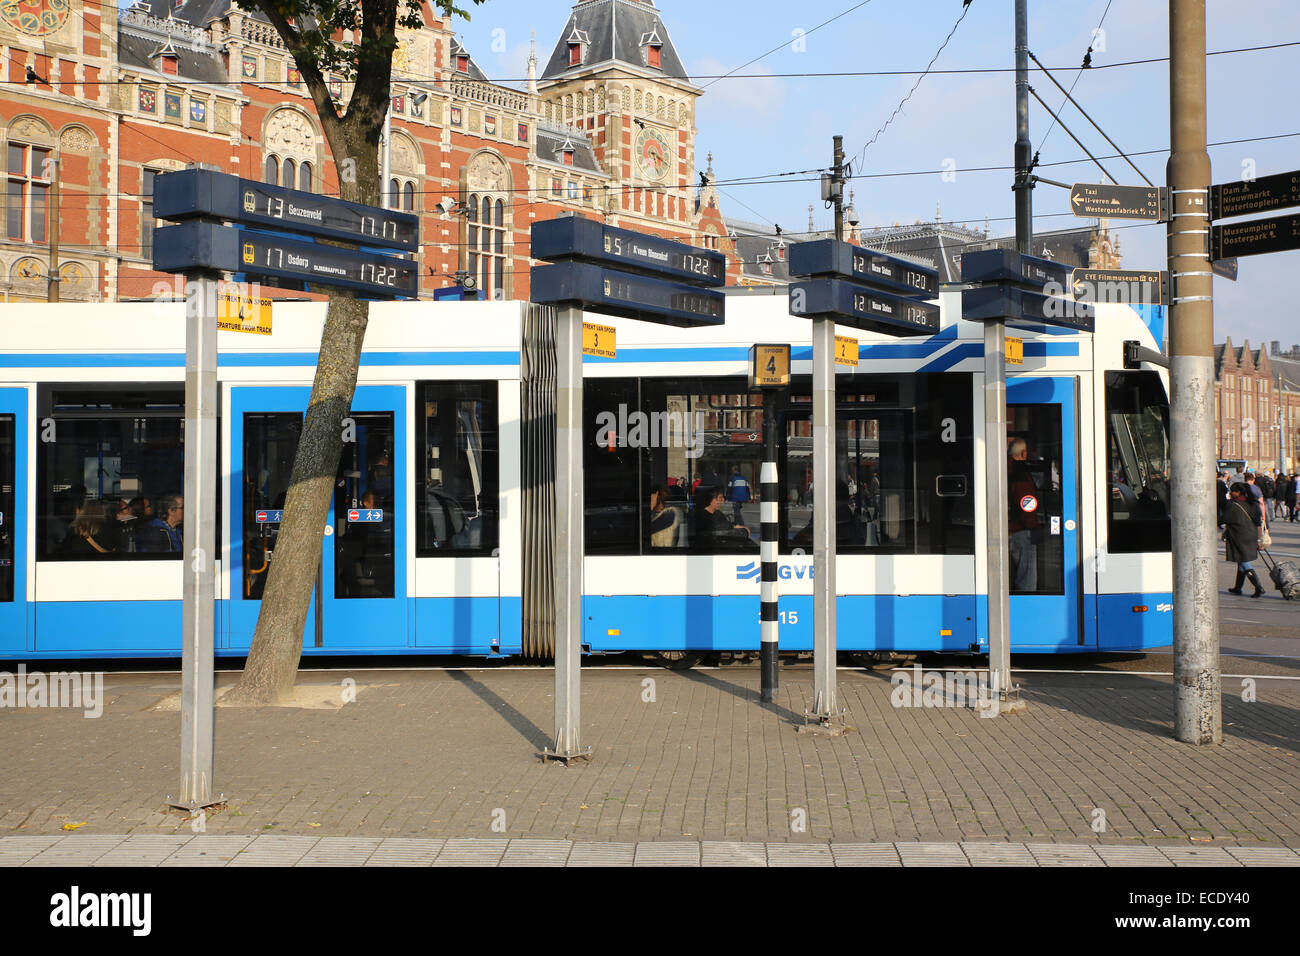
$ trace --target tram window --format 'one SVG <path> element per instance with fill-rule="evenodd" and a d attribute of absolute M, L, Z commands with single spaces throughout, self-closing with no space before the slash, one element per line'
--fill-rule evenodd
<path fill-rule="evenodd" d="M 417 410 L 423 409 L 422 419 L 417 414 L 416 445 L 417 554 L 422 557 L 491 554 L 499 545 L 498 406 L 495 381 L 469 382 L 423 382 L 417 388 Z"/>
<path fill-rule="evenodd" d="M 129 386 L 44 386 L 38 392 L 37 493 L 37 555 L 40 560 L 164 559 L 180 557 L 183 516 L 183 390 L 174 386 L 133 385 Z"/>
<path fill-rule="evenodd" d="M 630 445 L 641 450 L 643 465 L 642 552 L 651 554 L 688 550 L 697 553 L 757 552 L 761 534 L 759 482 L 762 459 L 762 396 L 748 392 L 744 379 L 646 380 L 641 418 L 614 426 Z"/>
<path fill-rule="evenodd" d="M 15 523 L 15 415 L 0 415 L 0 604 L 14 601 L 15 557 L 14 527 Z"/>
<path fill-rule="evenodd" d="M 631 424 L 641 414 L 637 380 L 596 379 L 586 381 L 584 389 L 584 445 L 583 468 L 585 520 L 584 531 L 586 553 L 595 554 L 638 554 L 643 508 L 641 502 L 648 499 L 648 491 L 643 496 L 639 448 L 629 442 Z"/>
<path fill-rule="evenodd" d="M 1157 374 L 1149 371 L 1112 371 L 1106 373 L 1108 549 L 1111 553 L 1165 552 L 1171 549 L 1171 517 L 1169 483 L 1169 407 L 1163 386 Z"/>
<path fill-rule="evenodd" d="M 269 512 L 283 510 L 302 427 L 303 416 L 296 412 L 245 413 L 243 417 L 243 495 L 242 510 L 243 546 L 243 592 L 246 599 L 261 600 L 268 577 L 280 525 Z"/>
<path fill-rule="evenodd" d="M 973 416 L 970 375 L 850 375 L 837 381 L 836 466 L 837 552 L 951 554 L 974 553 L 974 508 L 968 489 L 973 486 Z M 786 429 L 782 474 L 785 505 L 781 512 L 783 549 L 811 549 L 813 542 L 812 508 L 817 489 L 813 486 L 812 435 L 808 381 L 796 381 Z"/>

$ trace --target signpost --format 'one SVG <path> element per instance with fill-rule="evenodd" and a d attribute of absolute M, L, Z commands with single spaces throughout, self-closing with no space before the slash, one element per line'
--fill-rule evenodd
<path fill-rule="evenodd" d="M 1072 186 L 1070 196 L 1071 210 L 1076 216 L 1099 218 L 1116 218 L 1146 220 L 1156 222 L 1165 221 L 1168 217 L 1167 192 L 1161 188 L 1154 186 L 1130 186 L 1103 184 L 1076 183 Z"/>
<path fill-rule="evenodd" d="M 843 710 L 838 704 L 836 681 L 836 418 L 835 367 L 842 352 L 835 334 L 836 323 L 895 336 L 926 335 L 940 331 L 939 307 L 924 300 L 937 294 L 938 272 L 905 260 L 836 240 L 819 240 L 790 246 L 790 275 L 804 279 L 790 285 L 789 313 L 813 320 L 813 387 L 812 391 L 814 495 L 814 703 L 804 717 L 816 720 L 815 730 L 829 734 L 844 733 Z M 841 144 L 836 138 L 837 171 L 840 167 Z"/>
<path fill-rule="evenodd" d="M 181 788 L 170 804 L 194 813 L 224 800 L 213 792 L 213 724 L 216 527 L 217 391 L 217 329 L 222 321 L 229 328 L 270 333 L 269 301 L 261 300 L 218 301 L 218 285 L 222 272 L 294 279 L 351 289 L 380 298 L 415 297 L 418 289 L 418 263 L 390 255 L 305 241 L 303 235 L 352 241 L 364 246 L 411 251 L 418 249 L 418 220 L 414 216 L 241 179 L 209 169 L 193 167 L 156 177 L 153 215 L 180 223 L 156 230 L 153 248 L 154 270 L 186 273 L 186 368 L 183 556 L 186 570 L 183 581 Z M 258 524 L 280 523 L 282 511 L 259 511 L 254 516 Z M 250 329 L 244 309 L 256 306 L 256 325 Z M 287 230 L 290 235 L 267 231 L 267 226 Z"/>
<path fill-rule="evenodd" d="M 974 283 L 975 287 L 962 289 L 962 318 L 977 321 L 1001 320 L 1015 326 L 1035 329 L 1048 325 L 1086 332 L 1093 332 L 1095 311 L 1092 305 L 1064 297 L 1073 271 L 1067 266 L 1004 249 L 993 249 L 963 254 L 961 265 L 963 283 Z M 997 352 L 1003 353 L 1000 342 Z"/>
<path fill-rule="evenodd" d="M 756 344 L 750 348 L 749 388 L 763 390 L 763 459 L 760 472 L 761 571 L 760 640 L 761 683 L 760 698 L 765 704 L 773 701 L 779 678 L 779 597 L 777 588 L 779 547 L 779 507 L 780 499 L 777 458 L 781 398 L 790 385 L 790 365 L 791 347 L 787 345 Z"/>
<path fill-rule="evenodd" d="M 724 296 L 711 288 L 725 283 L 726 260 L 723 254 L 574 217 L 533 223 L 531 234 L 531 256 L 556 263 L 532 268 L 531 274 L 532 302 L 558 305 L 556 336 L 556 390 L 555 673 L 555 743 L 541 754 L 543 760 L 591 759 L 591 747 L 582 748 L 580 740 L 580 675 L 584 501 L 582 425 L 583 310 L 682 327 L 723 324 L 725 311 Z"/>
<path fill-rule="evenodd" d="M 1110 270 L 1077 268 L 1072 271 L 1069 287 L 1077 301 L 1091 303 L 1164 305 L 1167 301 L 1168 273 L 1158 270 Z"/>
<path fill-rule="evenodd" d="M 1291 250 L 1300 248 L 1300 213 L 1267 219 L 1248 220 L 1243 222 L 1211 226 L 1211 259 L 1213 260 Z"/>
<path fill-rule="evenodd" d="M 1210 194 L 1210 218 L 1216 220 L 1300 206 L 1300 170 L 1264 177 L 1212 186 Z"/>

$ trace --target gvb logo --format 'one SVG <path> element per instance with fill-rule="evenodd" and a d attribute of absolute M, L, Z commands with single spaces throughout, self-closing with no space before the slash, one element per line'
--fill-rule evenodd
<path fill-rule="evenodd" d="M 802 565 L 794 565 L 784 564 L 778 566 L 777 577 L 782 580 L 812 580 L 814 571 L 812 564 Z M 758 562 L 750 562 L 736 567 L 736 579 L 742 581 L 759 581 L 761 574 L 761 568 Z"/>
<path fill-rule="evenodd" d="M 88 927 L 130 927 L 134 936 L 148 936 L 151 931 L 151 893 L 84 893 L 74 884 L 68 893 L 55 893 L 51 899 L 50 926 L 71 928 Z"/>

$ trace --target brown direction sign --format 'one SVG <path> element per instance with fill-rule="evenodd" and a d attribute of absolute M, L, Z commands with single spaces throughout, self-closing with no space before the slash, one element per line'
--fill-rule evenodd
<path fill-rule="evenodd" d="M 1157 270 L 1117 270 L 1076 268 L 1072 271 L 1070 289 L 1078 302 L 1159 305 L 1164 303 L 1164 283 L 1165 273 Z"/>
<path fill-rule="evenodd" d="M 1215 220 L 1287 208 L 1300 205 L 1300 170 L 1255 179 L 1211 186 L 1211 219 Z"/>
<path fill-rule="evenodd" d="M 1261 254 L 1300 248 L 1300 213 L 1287 216 L 1211 226 L 1211 260 L 1217 260 L 1234 257 Z"/>
<path fill-rule="evenodd" d="M 1077 183 L 1071 187 L 1071 210 L 1076 216 L 1087 217 L 1139 219 L 1155 221 L 1166 219 L 1161 188 Z"/>

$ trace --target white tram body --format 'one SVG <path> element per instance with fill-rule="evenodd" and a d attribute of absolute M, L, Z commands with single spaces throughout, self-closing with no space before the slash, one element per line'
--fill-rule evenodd
<path fill-rule="evenodd" d="M 322 576 L 303 640 L 306 654 L 546 655 L 552 574 L 554 359 L 550 311 L 525 302 L 374 303 L 323 550 Z M 793 382 L 781 449 L 781 649 L 808 650 L 812 646 L 810 432 L 807 422 L 811 322 L 788 315 L 785 295 L 729 295 L 725 326 L 682 329 L 592 315 L 588 321 L 616 329 L 617 357 L 585 360 L 587 555 L 584 568 L 584 650 L 755 651 L 759 643 L 758 518 L 759 400 L 745 388 L 748 348 L 753 342 L 791 343 Z M 163 657 L 179 653 L 182 564 L 165 514 L 181 490 L 184 382 L 184 303 L 5 305 L 0 356 L 0 659 Z M 1162 310 L 1102 305 L 1093 335 L 1043 327 L 1024 331 L 1024 365 L 1008 367 L 1009 434 L 1026 439 L 1033 502 L 1032 555 L 1011 599 L 1013 652 L 1137 651 L 1172 641 L 1172 573 L 1169 549 L 1167 387 L 1163 372 L 1123 369 L 1124 340 L 1160 347 Z M 839 649 L 987 651 L 983 409 L 983 328 L 959 318 L 960 290 L 944 290 L 939 334 L 900 339 L 840 328 L 859 343 L 859 365 L 838 367 Z M 245 655 L 257 618 L 297 434 L 313 377 L 325 309 L 323 302 L 276 303 L 270 335 L 221 331 L 217 653 Z M 699 487 L 725 489 L 724 515 L 747 529 L 721 542 L 702 538 Z M 649 506 L 656 487 L 670 517 Z"/>

